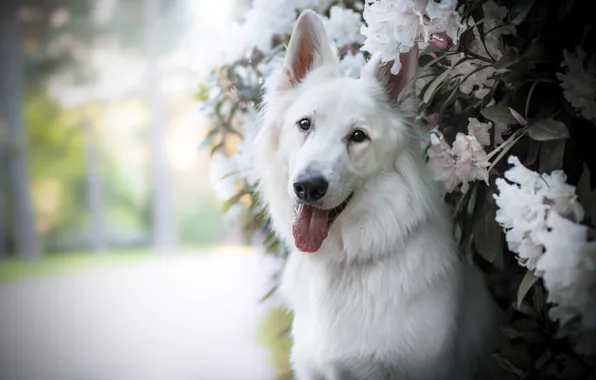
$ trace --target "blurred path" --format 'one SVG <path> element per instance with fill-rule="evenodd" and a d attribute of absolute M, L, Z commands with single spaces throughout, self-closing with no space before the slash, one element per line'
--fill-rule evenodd
<path fill-rule="evenodd" d="M 267 350 L 255 342 L 255 330 L 262 311 L 256 300 L 263 295 L 262 281 L 264 275 L 258 255 L 246 253 L 218 253 L 196 257 L 163 257 L 119 267 L 56 277 L 35 279 L 0 285 L 0 380 L 195 380 L 272 379 L 274 372 L 269 363 Z"/>

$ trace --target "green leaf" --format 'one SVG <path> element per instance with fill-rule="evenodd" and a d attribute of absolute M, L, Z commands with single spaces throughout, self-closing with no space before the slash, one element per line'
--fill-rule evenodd
<path fill-rule="evenodd" d="M 210 152 L 210 156 L 212 156 L 217 152 L 223 148 L 226 145 L 222 142 L 212 147 L 212 148 Z"/>
<path fill-rule="evenodd" d="M 525 297 L 529 291 L 538 280 L 539 278 L 534 275 L 532 271 L 528 270 L 525 274 L 522 280 L 518 289 L 517 296 L 517 307 L 520 308 Z"/>
<path fill-rule="evenodd" d="M 446 70 L 434 79 L 424 94 L 423 98 L 423 102 L 425 103 L 429 103 L 431 101 L 434 94 L 437 90 L 443 83 L 449 74 L 451 70 L 452 69 L 447 69 L 449 70 Z"/>
<path fill-rule="evenodd" d="M 504 106 L 494 105 L 481 110 L 481 114 L 488 119 L 496 123 L 504 123 L 509 125 L 518 123 L 511 113 L 510 109 Z"/>
<path fill-rule="evenodd" d="M 245 189 L 224 202 L 222 206 L 222 211 L 224 214 L 228 212 L 230 208 L 240 200 L 240 198 L 248 193 Z"/>
<path fill-rule="evenodd" d="M 540 152 L 540 159 L 539 173 L 549 173 L 555 170 L 559 170 L 563 167 L 563 162 L 565 146 L 565 140 L 553 140 L 542 142 Z"/>
<path fill-rule="evenodd" d="M 532 123 L 528 131 L 529 137 L 535 140 L 540 141 L 546 141 L 558 139 L 564 139 L 569 138 L 569 132 L 567 126 L 562 122 L 557 120 L 551 119 L 544 119 Z"/>
<path fill-rule="evenodd" d="M 209 87 L 205 84 L 201 84 L 199 90 L 195 95 L 195 99 L 198 101 L 203 103 L 207 101 L 209 97 Z"/>
<path fill-rule="evenodd" d="M 263 302 L 268 299 L 277 291 L 278 287 L 279 286 L 275 285 L 264 295 L 263 295 L 259 301 L 259 302 Z"/>

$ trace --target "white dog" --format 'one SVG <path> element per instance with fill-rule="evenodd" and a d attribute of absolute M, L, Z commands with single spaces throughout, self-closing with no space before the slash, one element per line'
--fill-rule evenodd
<path fill-rule="evenodd" d="M 343 76 L 336 56 L 319 17 L 313 11 L 304 11 L 299 17 L 288 47 L 283 70 L 268 80 L 260 129 L 254 139 L 256 173 L 259 181 L 259 194 L 270 215 L 276 232 L 292 251 L 285 268 L 280 290 L 295 315 L 292 330 L 294 342 L 290 361 L 299 380 L 334 379 L 466 380 L 476 378 L 491 350 L 494 333 L 495 310 L 481 275 L 460 258 L 452 234 L 451 220 L 438 190 L 427 174 L 414 123 L 416 108 L 414 85 L 418 61 L 417 48 L 399 58 L 403 66 L 397 76 L 389 74 L 392 63 L 382 64 L 374 57 L 365 67 L 359 80 Z"/>

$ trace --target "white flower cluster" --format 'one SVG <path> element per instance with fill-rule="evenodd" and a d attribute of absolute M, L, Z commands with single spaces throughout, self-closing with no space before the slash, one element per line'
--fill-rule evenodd
<path fill-rule="evenodd" d="M 296 1 L 286 0 L 255 0 L 244 21 L 238 29 L 238 34 L 236 50 L 242 54 L 256 49 L 265 54 L 270 53 L 273 47 L 273 37 L 278 36 L 286 36 L 291 33 L 296 21 L 296 15 L 305 9 L 311 9 L 319 13 L 330 10 L 330 18 L 321 16 L 329 36 L 335 43 L 340 48 L 353 43 L 361 44 L 365 38 L 359 33 L 362 23 L 360 14 L 349 9 L 336 5 L 329 8 L 335 1 L 331 0 L 300 0 Z"/>
<path fill-rule="evenodd" d="M 341 49 L 350 47 L 353 45 L 361 45 L 364 41 L 364 37 L 360 32 L 363 25 L 360 14 L 350 9 L 346 9 L 336 5 L 330 8 L 330 18 L 322 17 L 326 31 L 329 37 L 337 47 Z M 364 56 L 361 51 L 354 53 L 349 48 L 345 55 L 339 62 L 343 72 L 352 77 L 358 77 L 366 62 Z"/>
<path fill-rule="evenodd" d="M 232 43 L 224 48 L 227 52 L 226 57 L 226 61 L 232 61 L 240 58 L 255 49 L 263 53 L 268 54 L 273 48 L 273 40 L 275 36 L 285 36 L 291 33 L 295 23 L 297 13 L 305 9 L 311 9 L 318 12 L 322 12 L 331 6 L 334 0 L 278 0 L 274 1 L 266 0 L 255 0 L 241 25 L 231 25 L 235 29 L 233 34 Z"/>
<path fill-rule="evenodd" d="M 556 304 L 550 311 L 551 319 L 560 321 L 562 328 L 581 317 L 581 331 L 596 331 L 596 243 L 589 240 L 588 229 L 578 223 L 583 219 L 584 211 L 576 196 L 574 187 L 566 183 L 566 175 L 561 171 L 555 171 L 550 174 L 539 174 L 523 166 L 517 157 L 511 155 L 507 161 L 514 166 L 505 173 L 506 180 L 501 178 L 495 181 L 500 194 L 494 196 L 499 208 L 496 215 L 496 221 L 506 229 L 506 240 L 510 249 L 517 254 L 520 264 L 526 267 L 542 278 L 548 293 L 548 302 Z M 596 348 L 581 340 L 579 348 L 586 352 Z"/>
<path fill-rule="evenodd" d="M 580 46 L 578 46 L 575 53 L 564 51 L 564 59 L 560 66 L 567 68 L 567 73 L 557 73 L 557 77 L 561 82 L 561 86 L 564 90 L 564 95 L 574 108 L 579 111 L 584 118 L 591 121 L 596 122 L 596 94 L 594 90 L 596 87 L 596 57 L 587 58 L 586 54 Z"/>
<path fill-rule="evenodd" d="M 474 118 L 469 118 L 468 135 L 462 133 L 458 133 L 452 147 L 446 142 L 443 135 L 437 130 L 432 131 L 430 140 L 431 144 L 427 151 L 427 155 L 429 159 L 427 165 L 436 180 L 442 182 L 448 192 L 452 192 L 460 183 L 462 184 L 461 191 L 466 193 L 469 188 L 469 182 L 476 180 L 482 180 L 488 183 L 488 168 L 490 165 L 485 151 L 482 147 L 490 144 L 490 137 L 489 130 L 492 124 L 486 123 L 482 123 Z"/>
<path fill-rule="evenodd" d="M 499 7 L 493 0 L 489 0 L 483 4 L 484 20 L 482 24 L 484 33 L 484 43 L 482 42 L 479 30 L 477 26 L 471 25 L 473 28 L 474 38 L 468 47 L 471 52 L 489 60 L 499 60 L 502 56 L 502 48 L 500 39 L 501 35 L 509 34 L 515 32 L 511 25 L 505 25 L 502 20 L 506 16 L 508 11 L 506 7 Z M 465 56 L 464 52 L 447 57 L 453 68 L 450 74 L 451 77 L 459 76 L 463 79 L 460 85 L 460 90 L 467 95 L 474 91 L 474 96 L 479 99 L 483 98 L 490 92 L 490 88 L 494 85 L 495 81 L 492 77 L 496 74 L 506 71 L 505 69 L 495 69 L 493 64 L 481 59 L 470 59 L 462 61 Z"/>
<path fill-rule="evenodd" d="M 361 15 L 350 9 L 346 9 L 336 5 L 330 8 L 330 18 L 322 17 L 322 18 L 327 34 L 335 43 L 340 48 L 355 43 L 362 44 L 364 41 L 364 36 L 359 32 L 362 26 Z"/>
<path fill-rule="evenodd" d="M 445 0 L 437 2 L 430 0 L 380 0 L 373 2 L 367 2 L 363 14 L 366 24 L 361 31 L 366 38 L 362 49 L 372 54 L 378 54 L 383 62 L 395 61 L 390 71 L 396 75 L 402 67 L 398 58 L 399 54 L 406 53 L 422 38 L 422 42 L 428 43 L 432 39 L 447 43 L 446 39 L 457 42 L 461 26 L 459 22 L 459 16 L 455 10 L 458 1 L 452 0 Z"/>
<path fill-rule="evenodd" d="M 342 70 L 345 74 L 355 78 L 359 77 L 361 73 L 361 69 L 365 66 L 366 62 L 364 55 L 360 52 L 353 53 L 349 52 L 340 60 L 340 66 Z"/>

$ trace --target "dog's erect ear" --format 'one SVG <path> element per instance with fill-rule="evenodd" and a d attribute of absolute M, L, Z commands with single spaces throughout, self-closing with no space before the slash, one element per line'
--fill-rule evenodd
<path fill-rule="evenodd" d="M 310 10 L 304 10 L 298 18 L 291 37 L 287 50 L 284 66 L 284 75 L 288 81 L 285 83 L 280 83 L 279 89 L 283 89 L 288 86 L 294 86 L 301 82 L 310 71 L 324 64 L 336 62 L 337 60 L 331 48 L 331 43 L 327 36 L 321 19 L 316 13 Z"/>
<path fill-rule="evenodd" d="M 383 86 L 388 97 L 391 103 L 397 105 L 404 111 L 415 113 L 417 108 L 416 89 L 416 82 L 419 58 L 419 50 L 416 44 L 408 53 L 400 54 L 399 59 L 401 64 L 401 68 L 397 75 L 391 74 L 391 69 L 394 64 L 393 61 L 382 63 L 378 57 L 373 57 L 368 63 L 366 72 L 371 75 Z"/>

